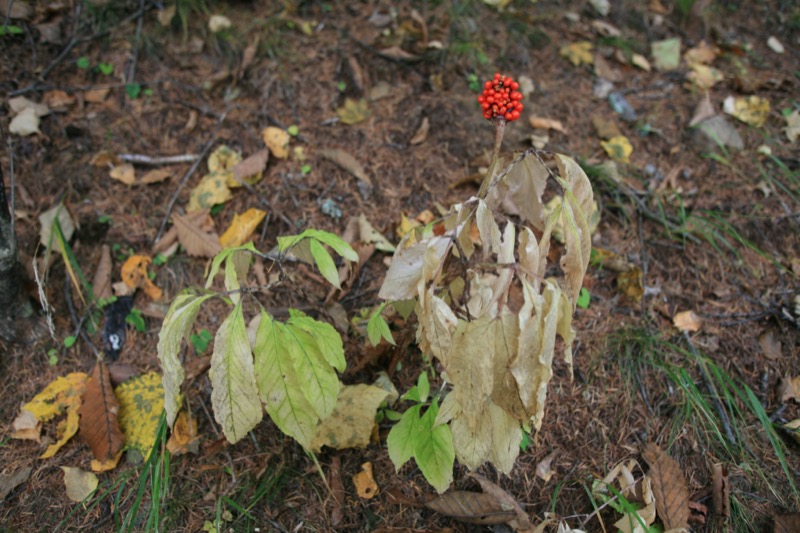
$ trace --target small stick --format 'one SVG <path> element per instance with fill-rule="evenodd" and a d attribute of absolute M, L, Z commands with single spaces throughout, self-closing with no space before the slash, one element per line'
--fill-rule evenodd
<path fill-rule="evenodd" d="M 201 158 L 201 156 L 197 154 L 188 154 L 169 156 L 158 156 L 154 157 L 142 154 L 118 154 L 118 158 L 122 161 L 135 164 L 156 166 L 163 165 L 193 162 Z"/>

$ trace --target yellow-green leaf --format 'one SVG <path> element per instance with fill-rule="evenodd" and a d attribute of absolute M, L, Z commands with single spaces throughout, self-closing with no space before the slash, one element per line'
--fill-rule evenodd
<path fill-rule="evenodd" d="M 88 472 L 76 467 L 68 467 L 62 466 L 61 468 L 64 472 L 64 480 L 66 488 L 66 493 L 69 499 L 79 503 L 84 501 L 96 491 L 99 481 L 97 475 L 91 472 Z"/>
<path fill-rule="evenodd" d="M 341 122 L 348 125 L 353 125 L 361 122 L 367 119 L 371 113 L 366 99 L 362 98 L 358 100 L 347 98 L 343 106 L 337 109 L 337 114 Z"/>
<path fill-rule="evenodd" d="M 630 156 L 633 150 L 633 148 L 628 138 L 622 135 L 618 135 L 609 139 L 608 141 L 601 141 L 601 144 L 606 152 L 614 161 L 622 163 L 630 163 Z"/>
<path fill-rule="evenodd" d="M 239 302 L 221 325 L 216 335 L 209 373 L 212 386 L 211 398 L 215 419 L 220 425 L 229 442 L 234 443 L 240 440 L 262 420 L 262 406 L 256 385 L 254 363 L 246 331 L 241 302 Z"/>
<path fill-rule="evenodd" d="M 567 59 L 575 66 L 579 66 L 583 64 L 593 64 L 593 57 L 592 53 L 593 47 L 592 43 L 585 41 L 580 41 L 562 47 L 559 54 Z"/>

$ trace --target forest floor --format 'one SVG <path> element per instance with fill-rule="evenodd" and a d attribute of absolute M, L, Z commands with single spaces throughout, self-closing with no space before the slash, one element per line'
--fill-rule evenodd
<path fill-rule="evenodd" d="M 613 531 L 618 509 L 592 497 L 592 487 L 619 463 L 634 459 L 637 480 L 648 470 L 640 450 L 653 441 L 679 464 L 693 503 L 692 529 L 698 531 L 780 531 L 800 509 L 800 444 L 787 424 L 800 418 L 800 123 L 800 6 L 787 0 L 739 2 L 614 2 L 605 17 L 585 1 L 512 1 L 502 10 L 480 1 L 360 2 L 179 1 L 175 17 L 157 9 L 155 1 L 0 2 L 13 13 L 0 37 L 1 161 L 7 189 L 12 175 L 16 234 L 32 300 L 40 302 L 31 266 L 36 256 L 46 275 L 44 293 L 53 310 L 54 336 L 39 332 L 20 342 L 0 342 L 0 531 L 154 529 L 165 531 L 485 531 L 491 526 L 459 522 L 420 505 L 435 493 L 412 461 L 396 472 L 384 444 L 391 422 L 381 421 L 372 444 L 363 449 L 323 450 L 314 459 L 266 418 L 247 438 L 228 446 L 210 410 L 211 385 L 205 373 L 195 374 L 185 393 L 200 435 L 195 454 L 176 455 L 161 464 L 163 486 L 138 483 L 148 469 L 130 460 L 101 475 L 97 493 L 81 505 L 66 497 L 62 465 L 90 470 L 92 450 L 76 437 L 51 458 L 39 459 L 47 443 L 9 438 L 21 406 L 59 376 L 93 370 L 102 341 L 97 331 L 70 341 L 86 311 L 60 256 L 43 265 L 39 215 L 63 202 L 77 226 L 70 242 L 76 264 L 91 281 L 107 245 L 116 282 L 125 259 L 134 254 L 150 255 L 170 216 L 183 214 L 206 168 L 206 156 L 224 144 L 246 157 L 265 149 L 261 131 L 268 126 L 292 130 L 288 158 L 270 157 L 261 179 L 210 210 L 218 234 L 250 207 L 267 211 L 252 240 L 263 253 L 276 247 L 277 237 L 315 228 L 342 235 L 350 218 L 361 215 L 395 244 L 402 220 L 424 218 L 477 193 L 495 132 L 475 102 L 484 82 L 498 70 L 523 82 L 525 112 L 506 128 L 505 151 L 537 147 L 571 156 L 587 171 L 600 209 L 593 256 L 584 284 L 591 298 L 575 312 L 574 377 L 557 359 L 543 420 L 507 477 L 487 465 L 477 471 L 506 490 L 538 524 L 549 513 L 584 531 Z M 375 307 L 391 254 L 374 252 L 347 290 L 334 295 L 314 267 L 285 265 L 294 282 L 253 296 L 276 317 L 285 318 L 290 306 L 322 318 L 320 308 L 345 310 L 349 322 Z M 155 348 L 167 306 L 182 289 L 204 286 L 208 260 L 177 249 L 149 267 L 164 296 L 156 303 L 141 290 L 133 297 L 136 313 L 118 360 L 136 373 L 161 371 Z M 397 344 L 372 347 L 354 327 L 345 334 L 346 384 L 371 383 L 384 370 L 402 395 L 427 367 L 415 343 L 415 323 L 390 320 Z M 137 178 L 156 167 L 167 170 L 160 182 L 127 184 L 109 174 L 121 153 L 149 156 L 204 155 L 197 169 L 188 161 L 155 167 L 134 163 Z M 16 113 L 8 102 L 19 95 L 48 107 L 33 135 L 8 134 Z M 368 499 L 358 496 L 352 477 L 369 461 L 380 492 Z M 200 311 L 194 331 L 215 333 L 222 319 L 216 304 Z M 363 167 L 362 180 L 330 160 L 330 149 L 345 151 Z M 479 490 L 465 467 L 456 464 L 455 488 Z M 186 364 L 204 367 L 212 350 L 187 349 Z M 666 53 L 651 44 L 680 38 L 678 64 Z M 719 464 L 726 468 L 725 489 L 711 483 Z M 741 106 L 740 119 L 722 111 L 727 98 Z M 224 15 L 227 28 L 210 31 L 211 15 Z M 712 502 L 721 493 L 730 503 L 729 516 Z M 52 443 L 55 421 L 42 429 Z"/>

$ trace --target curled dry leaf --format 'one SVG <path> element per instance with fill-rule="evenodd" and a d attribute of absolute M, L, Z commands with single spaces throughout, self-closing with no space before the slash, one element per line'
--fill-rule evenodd
<path fill-rule="evenodd" d="M 110 247 L 104 243 L 101 248 L 101 256 L 92 283 L 93 292 L 95 299 L 105 299 L 109 298 L 113 295 L 111 289 L 111 282 L 112 262 L 110 254 Z"/>
<path fill-rule="evenodd" d="M 688 528 L 688 522 L 690 514 L 689 504 L 689 492 L 685 479 L 677 462 L 656 445 L 652 443 L 647 443 L 641 455 L 650 467 L 649 475 L 654 496 L 658 515 L 661 519 L 666 529 Z"/>
<path fill-rule="evenodd" d="M 167 442 L 167 448 L 172 455 L 181 455 L 189 453 L 197 454 L 199 451 L 199 437 L 197 420 L 189 413 L 185 410 L 181 410 L 178 415 L 172 429 L 171 435 Z"/>

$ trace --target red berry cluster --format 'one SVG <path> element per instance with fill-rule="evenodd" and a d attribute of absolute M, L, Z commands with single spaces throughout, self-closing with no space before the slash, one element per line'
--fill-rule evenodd
<path fill-rule="evenodd" d="M 485 82 L 483 91 L 477 99 L 482 108 L 484 117 L 490 120 L 497 117 L 501 117 L 508 121 L 513 121 L 519 119 L 523 108 L 521 101 L 523 96 L 519 91 L 519 83 L 515 81 L 510 77 L 495 73 L 493 80 Z"/>

